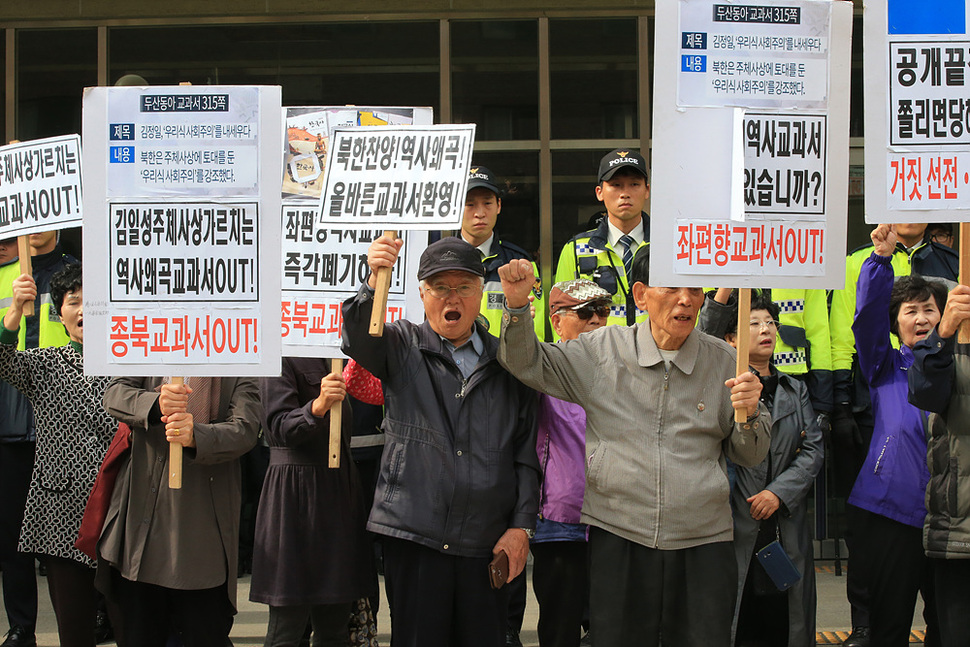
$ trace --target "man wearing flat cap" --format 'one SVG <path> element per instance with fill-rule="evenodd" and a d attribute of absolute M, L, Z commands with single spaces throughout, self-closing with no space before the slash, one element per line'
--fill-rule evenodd
<path fill-rule="evenodd" d="M 392 617 L 391 642 L 397 647 L 495 647 L 505 640 L 508 587 L 490 588 L 488 563 L 502 551 L 508 556 L 508 578 L 515 578 L 523 570 L 538 511 L 538 463 L 535 450 L 535 394 L 504 370 L 496 360 L 498 343 L 476 319 L 480 313 L 484 270 L 478 250 L 459 238 L 445 238 L 430 245 L 421 256 L 417 278 L 427 320 L 418 326 L 404 319 L 387 324 L 381 338 L 368 335 L 377 270 L 395 264 L 403 241 L 381 236 L 368 249 L 369 278 L 356 296 L 343 303 L 343 351 L 382 381 L 386 411 L 383 427 L 386 441 L 368 530 L 383 536 L 386 584 Z"/>
<path fill-rule="evenodd" d="M 638 308 L 632 293 L 633 282 L 629 278 L 634 257 L 639 249 L 649 243 L 649 218 L 643 210 L 649 195 L 646 160 L 638 151 L 627 148 L 613 150 L 601 159 L 598 172 L 598 183 L 594 190 L 597 200 L 603 203 L 605 214 L 597 227 L 574 237 L 566 243 L 560 254 L 555 278 L 556 282 L 579 278 L 586 278 L 598 284 L 612 295 L 612 307 L 608 325 L 629 325 L 646 320 L 646 313 Z"/>
<path fill-rule="evenodd" d="M 536 314 L 533 322 L 538 339 L 546 340 L 546 317 L 538 268 L 531 255 L 524 249 L 500 237 L 495 231 L 497 220 L 502 208 L 502 191 L 493 173 L 486 167 L 473 164 L 469 171 L 464 211 L 460 235 L 462 239 L 469 243 L 480 251 L 485 271 L 485 280 L 482 298 L 482 314 L 488 322 L 490 335 L 498 336 L 504 299 L 498 274 L 498 268 L 517 258 L 529 260 L 532 264 L 537 278 L 533 288 L 533 304 Z"/>

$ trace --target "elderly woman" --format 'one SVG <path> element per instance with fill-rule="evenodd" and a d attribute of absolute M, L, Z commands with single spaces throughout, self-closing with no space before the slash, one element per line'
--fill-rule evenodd
<path fill-rule="evenodd" d="M 735 644 L 739 647 L 773 646 L 806 647 L 815 644 L 816 587 L 810 522 L 807 513 L 807 495 L 823 465 L 823 442 L 807 388 L 802 382 L 777 370 L 772 362 L 777 336 L 779 309 L 763 292 L 752 296 L 748 329 L 740 332 L 750 335 L 749 365 L 763 383 L 762 402 L 771 410 L 772 422 L 769 456 L 755 467 L 735 467 L 736 478 L 731 492 L 735 555 L 738 567 L 738 599 L 735 620 Z M 779 591 L 755 557 L 756 552 L 778 538 L 803 577 L 786 591 Z M 720 304 L 731 291 L 719 290 L 715 300 L 707 299 L 699 319 L 699 329 L 721 336 L 735 347 L 737 340 L 737 309 Z"/>
<path fill-rule="evenodd" d="M 902 277 L 895 281 L 891 261 L 898 240 L 894 225 L 880 225 L 871 234 L 875 251 L 862 265 L 857 288 L 857 306 L 853 325 L 860 369 L 869 387 L 873 407 L 874 429 L 867 456 L 847 502 L 865 513 L 865 532 L 860 538 L 869 578 L 871 643 L 880 647 L 904 646 L 908 644 L 917 594 L 923 592 L 927 647 L 940 644 L 931 569 L 924 552 L 923 526 L 926 515 L 926 487 L 929 480 L 927 461 L 927 414 L 907 401 L 908 372 L 914 361 L 913 346 L 930 334 L 940 320 L 947 296 L 944 284 L 917 276 Z M 899 337 L 900 348 L 892 348 L 891 333 Z"/>
<path fill-rule="evenodd" d="M 13 284 L 13 303 L 5 315 L 0 333 L 0 377 L 24 393 L 33 405 L 36 422 L 37 449 L 18 551 L 37 555 L 46 567 L 50 597 L 56 616 L 61 646 L 95 646 L 96 595 L 94 587 L 95 563 L 74 547 L 87 499 L 117 424 L 104 410 L 101 400 L 110 378 L 83 375 L 83 318 L 81 265 L 74 264 L 55 275 L 50 282 L 53 305 L 67 330 L 71 342 L 64 346 L 17 351 L 15 345 L 25 302 L 37 298 L 37 288 L 31 276 L 23 274 Z"/>

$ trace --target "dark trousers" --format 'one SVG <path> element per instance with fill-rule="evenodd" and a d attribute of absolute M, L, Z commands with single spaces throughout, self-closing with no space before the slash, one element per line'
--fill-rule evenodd
<path fill-rule="evenodd" d="M 932 558 L 931 562 L 933 571 L 937 602 L 937 608 L 940 627 L 941 644 L 945 647 L 965 647 L 970 644 L 970 559 L 944 559 Z"/>
<path fill-rule="evenodd" d="M 860 537 L 869 585 L 871 643 L 880 647 L 908 647 L 917 595 L 922 591 L 924 603 L 924 619 L 926 623 L 926 647 L 939 646 L 937 614 L 932 572 L 923 549 L 922 530 L 867 511 L 862 511 L 866 517 L 865 524 L 866 534 Z"/>
<path fill-rule="evenodd" d="M 311 647 L 348 647 L 348 619 L 352 611 L 352 602 L 342 604 L 286 606 L 282 607 L 270 606 L 267 630 L 263 647 L 298 647 L 303 639 L 308 621 L 312 624 L 312 634 Z"/>
<path fill-rule="evenodd" d="M 451 556 L 406 540 L 384 537 L 385 586 L 388 591 L 391 620 L 391 644 L 395 647 L 498 647 L 504 644 L 508 607 L 507 586 L 496 591 L 490 588 L 488 572 L 489 558 Z"/>
<path fill-rule="evenodd" d="M 112 569 L 112 584 L 119 603 L 125 644 L 120 647 L 165 647 L 170 634 L 178 635 L 184 647 L 226 647 L 232 624 L 232 606 L 229 600 L 226 584 L 213 588 L 198 590 L 178 590 L 125 579 L 117 570 Z"/>
<path fill-rule="evenodd" d="M 19 625 L 34 634 L 37 615 L 37 584 L 33 555 L 16 552 L 17 548 L 33 466 L 35 442 L 17 442 L 13 443 L 0 443 L 0 495 L 0 570 L 2 574 L 2 593 L 6 613 L 11 626 Z"/>
<path fill-rule="evenodd" d="M 861 556 L 865 548 L 858 539 L 869 534 L 864 524 L 867 518 L 864 512 L 846 503 L 844 538 L 848 552 L 846 579 L 846 594 L 851 610 L 851 623 L 853 627 L 862 626 L 866 627 L 870 625 L 869 612 L 870 607 L 868 575 L 865 568 L 866 560 L 855 558 Z M 848 497 L 868 452 L 873 432 L 871 410 L 856 414 L 856 422 L 859 429 L 861 443 L 835 443 L 833 438 L 832 456 L 835 475 L 836 494 L 844 499 Z"/>
<path fill-rule="evenodd" d="M 527 583 L 525 577 L 518 577 L 507 584 L 509 599 L 507 626 L 509 630 L 513 630 L 517 633 L 521 632 L 523 622 L 527 603 Z"/>
<path fill-rule="evenodd" d="M 95 626 L 98 602 L 94 584 L 95 569 L 70 559 L 44 555 L 39 558 L 47 569 L 47 580 L 51 602 L 55 613 L 61 647 L 92 647 L 96 646 L 95 635 Z"/>
<path fill-rule="evenodd" d="M 590 527 L 590 633 L 597 645 L 621 645 L 634 644 L 645 647 L 658 647 L 661 643 L 681 647 L 729 647 L 737 593 L 737 569 L 732 542 L 720 542 L 677 550 L 652 549 L 621 538 L 599 528 Z"/>
<path fill-rule="evenodd" d="M 581 638 L 583 616 L 589 597 L 588 575 L 589 571 L 587 543 L 582 541 L 554 541 L 534 543 L 530 547 L 533 557 L 533 588 L 539 605 L 538 634 L 540 647 L 578 647 Z"/>

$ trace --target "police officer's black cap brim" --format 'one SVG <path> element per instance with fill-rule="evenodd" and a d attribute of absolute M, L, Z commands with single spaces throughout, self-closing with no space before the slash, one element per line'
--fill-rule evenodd
<path fill-rule="evenodd" d="M 642 175 L 646 180 L 647 178 L 646 174 L 636 165 L 631 163 L 629 164 L 622 164 L 611 168 L 602 175 L 600 176 L 599 181 L 602 182 L 610 180 L 617 172 L 623 169 L 631 169 Z"/>
<path fill-rule="evenodd" d="M 479 179 L 469 180 L 467 185 L 466 194 L 472 190 L 478 188 L 484 188 L 496 194 L 496 196 L 501 197 L 500 189 L 494 184 Z"/>

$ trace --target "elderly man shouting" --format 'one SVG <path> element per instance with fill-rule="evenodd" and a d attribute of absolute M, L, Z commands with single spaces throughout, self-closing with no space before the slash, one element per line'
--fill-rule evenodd
<path fill-rule="evenodd" d="M 498 342 L 477 320 L 481 306 L 484 270 L 478 250 L 459 238 L 445 238 L 430 245 L 420 257 L 418 276 L 426 321 L 418 326 L 404 319 L 387 324 L 382 338 L 368 335 L 377 269 L 394 265 L 403 241 L 381 236 L 368 249 L 368 263 L 373 273 L 366 284 L 344 304 L 344 351 L 383 382 L 386 411 L 383 427 L 386 443 L 368 529 L 383 536 L 386 585 L 392 620 L 391 641 L 395 647 L 494 647 L 504 642 L 508 599 L 507 588 L 490 589 L 488 565 L 494 555 L 504 552 L 508 558 L 508 576 L 514 579 L 524 567 L 538 509 L 538 461 L 535 449 L 536 394 L 504 370 L 496 360 Z"/>
<path fill-rule="evenodd" d="M 728 344 L 693 329 L 704 295 L 700 289 L 648 287 L 648 248 L 642 248 L 633 263 L 632 290 L 637 307 L 648 312 L 648 321 L 627 327 L 608 326 L 559 344 L 540 344 L 532 331 L 527 298 L 534 279 L 531 264 L 515 260 L 499 269 L 506 301 L 498 360 L 525 383 L 549 395 L 582 405 L 586 411 L 586 489 L 581 518 L 590 527 L 590 635 L 600 645 L 640 644 L 663 645 L 717 647 L 730 645 L 737 579 L 732 543 L 732 523 L 725 458 L 746 466 L 759 464 L 769 449 L 770 416 L 759 402 L 761 383 L 749 371 L 735 378 L 735 352 Z M 747 422 L 735 423 L 735 408 L 745 411 Z"/>

